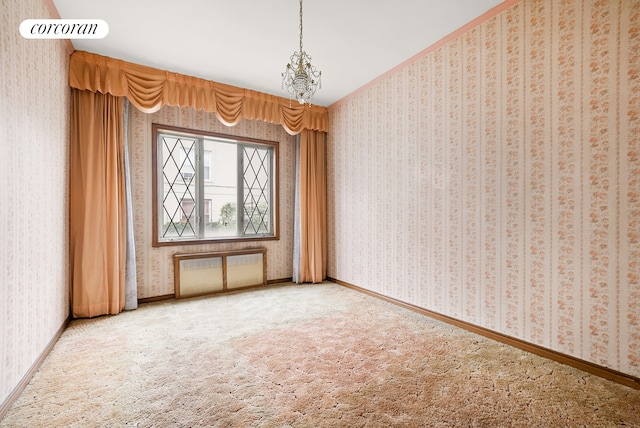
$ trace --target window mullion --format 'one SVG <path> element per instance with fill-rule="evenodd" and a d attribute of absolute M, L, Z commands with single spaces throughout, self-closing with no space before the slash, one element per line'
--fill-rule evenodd
<path fill-rule="evenodd" d="M 243 145 L 238 143 L 236 146 L 237 160 L 237 201 L 236 205 L 237 207 L 236 211 L 237 221 L 237 236 L 244 236 L 244 231 L 245 229 L 244 224 L 245 213 L 244 206 L 244 164 Z"/>
<path fill-rule="evenodd" d="M 197 232 L 198 238 L 203 238 L 205 235 L 204 212 L 204 139 L 200 137 L 197 141 L 196 162 L 197 175 L 196 190 L 196 210 L 197 216 L 196 221 L 198 231 Z"/>

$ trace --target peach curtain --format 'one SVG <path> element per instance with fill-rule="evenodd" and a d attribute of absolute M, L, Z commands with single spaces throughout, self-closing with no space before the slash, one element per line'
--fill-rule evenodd
<path fill-rule="evenodd" d="M 300 240 L 299 269 L 297 282 L 320 282 L 326 278 L 327 264 L 326 211 L 326 133 L 305 130 L 300 134 L 299 143 L 299 178 Z"/>
<path fill-rule="evenodd" d="M 128 98 L 130 102 L 142 111 L 150 113 L 156 111 L 164 105 L 188 107 L 215 113 L 222 122 L 230 126 L 237 124 L 241 119 L 258 120 L 282 125 L 292 135 L 298 134 L 304 129 L 328 132 L 328 112 L 326 107 L 301 105 L 288 99 L 167 71 L 164 71 L 82 51 L 76 51 L 71 55 L 69 81 L 72 88 L 104 93 Z"/>
<path fill-rule="evenodd" d="M 123 310 L 125 303 L 126 212 L 124 182 L 124 166 L 123 98 L 110 95 L 72 89 L 70 154 L 70 246 L 72 315 L 77 318 L 119 313 Z"/>

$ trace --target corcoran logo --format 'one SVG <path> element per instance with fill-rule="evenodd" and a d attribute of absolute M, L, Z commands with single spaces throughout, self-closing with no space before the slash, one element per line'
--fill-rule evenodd
<path fill-rule="evenodd" d="M 19 29 L 22 37 L 29 39 L 102 39 L 109 33 L 109 26 L 104 20 L 96 19 L 27 19 L 22 22 Z"/>

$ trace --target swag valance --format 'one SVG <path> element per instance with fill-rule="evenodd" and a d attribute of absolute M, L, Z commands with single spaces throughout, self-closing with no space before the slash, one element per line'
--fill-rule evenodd
<path fill-rule="evenodd" d="M 126 96 L 131 103 L 144 112 L 151 113 L 157 111 L 164 105 L 187 107 L 214 113 L 225 124 L 231 126 L 237 124 L 241 119 L 258 120 L 282 125 L 291 135 L 299 134 L 303 129 L 328 132 L 328 112 L 326 107 L 301 105 L 296 100 L 291 104 L 289 99 L 180 74 L 156 69 L 83 51 L 74 51 L 70 58 L 69 84 L 73 88 L 117 96 Z"/>

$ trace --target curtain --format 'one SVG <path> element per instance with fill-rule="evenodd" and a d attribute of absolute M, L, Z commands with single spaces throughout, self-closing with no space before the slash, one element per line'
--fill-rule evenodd
<path fill-rule="evenodd" d="M 125 198 L 124 167 L 123 97 L 72 89 L 71 107 L 70 158 L 70 247 L 72 316 L 77 317 L 90 317 L 121 312 L 125 305 L 126 204 Z"/>
<path fill-rule="evenodd" d="M 133 244 L 131 201 L 128 179 L 124 115 L 125 99 L 144 112 L 153 112 L 165 105 L 188 107 L 215 113 L 228 127 L 244 119 L 280 124 L 292 135 L 299 134 L 298 226 L 299 234 L 296 243 L 298 282 L 321 282 L 326 276 L 326 195 L 325 144 L 328 127 L 328 112 L 326 107 L 302 105 L 287 99 L 192 77 L 146 67 L 81 51 L 75 51 L 70 58 L 69 83 L 72 88 L 72 111 L 70 161 L 70 246 L 72 312 L 74 317 L 90 317 L 114 313 L 137 306 L 135 275 L 135 250 Z"/>
<path fill-rule="evenodd" d="M 292 278 L 293 282 L 298 283 L 302 282 L 300 274 L 300 256 L 301 246 L 300 241 L 301 237 L 300 212 L 300 137 L 299 133 L 296 137 L 295 166 L 295 171 L 294 210 L 293 257 L 293 271 Z"/>
<path fill-rule="evenodd" d="M 176 73 L 156 69 L 82 51 L 75 51 L 70 57 L 69 82 L 72 88 L 104 93 L 127 98 L 131 103 L 142 111 L 149 113 L 155 112 L 164 105 L 187 107 L 215 113 L 219 120 L 229 126 L 235 125 L 242 119 L 263 121 L 282 125 L 289 134 L 294 135 L 306 129 L 328 132 L 328 112 L 326 107 L 301 105 L 288 99 Z"/>
<path fill-rule="evenodd" d="M 131 180 L 129 156 L 128 133 L 128 119 L 129 103 L 127 99 L 124 99 L 124 109 L 123 113 L 124 131 L 123 135 L 124 139 L 124 174 L 125 190 L 126 212 L 126 253 L 125 276 L 125 310 L 131 310 L 138 308 L 137 287 L 137 275 L 135 253 L 135 240 L 133 225 L 134 224 L 131 188 Z"/>
<path fill-rule="evenodd" d="M 327 258 L 326 219 L 326 133 L 307 130 L 303 130 L 300 134 L 298 142 L 296 173 L 296 204 L 297 210 L 294 222 L 294 235 L 297 242 L 294 242 L 294 282 L 320 282 L 326 278 Z"/>

